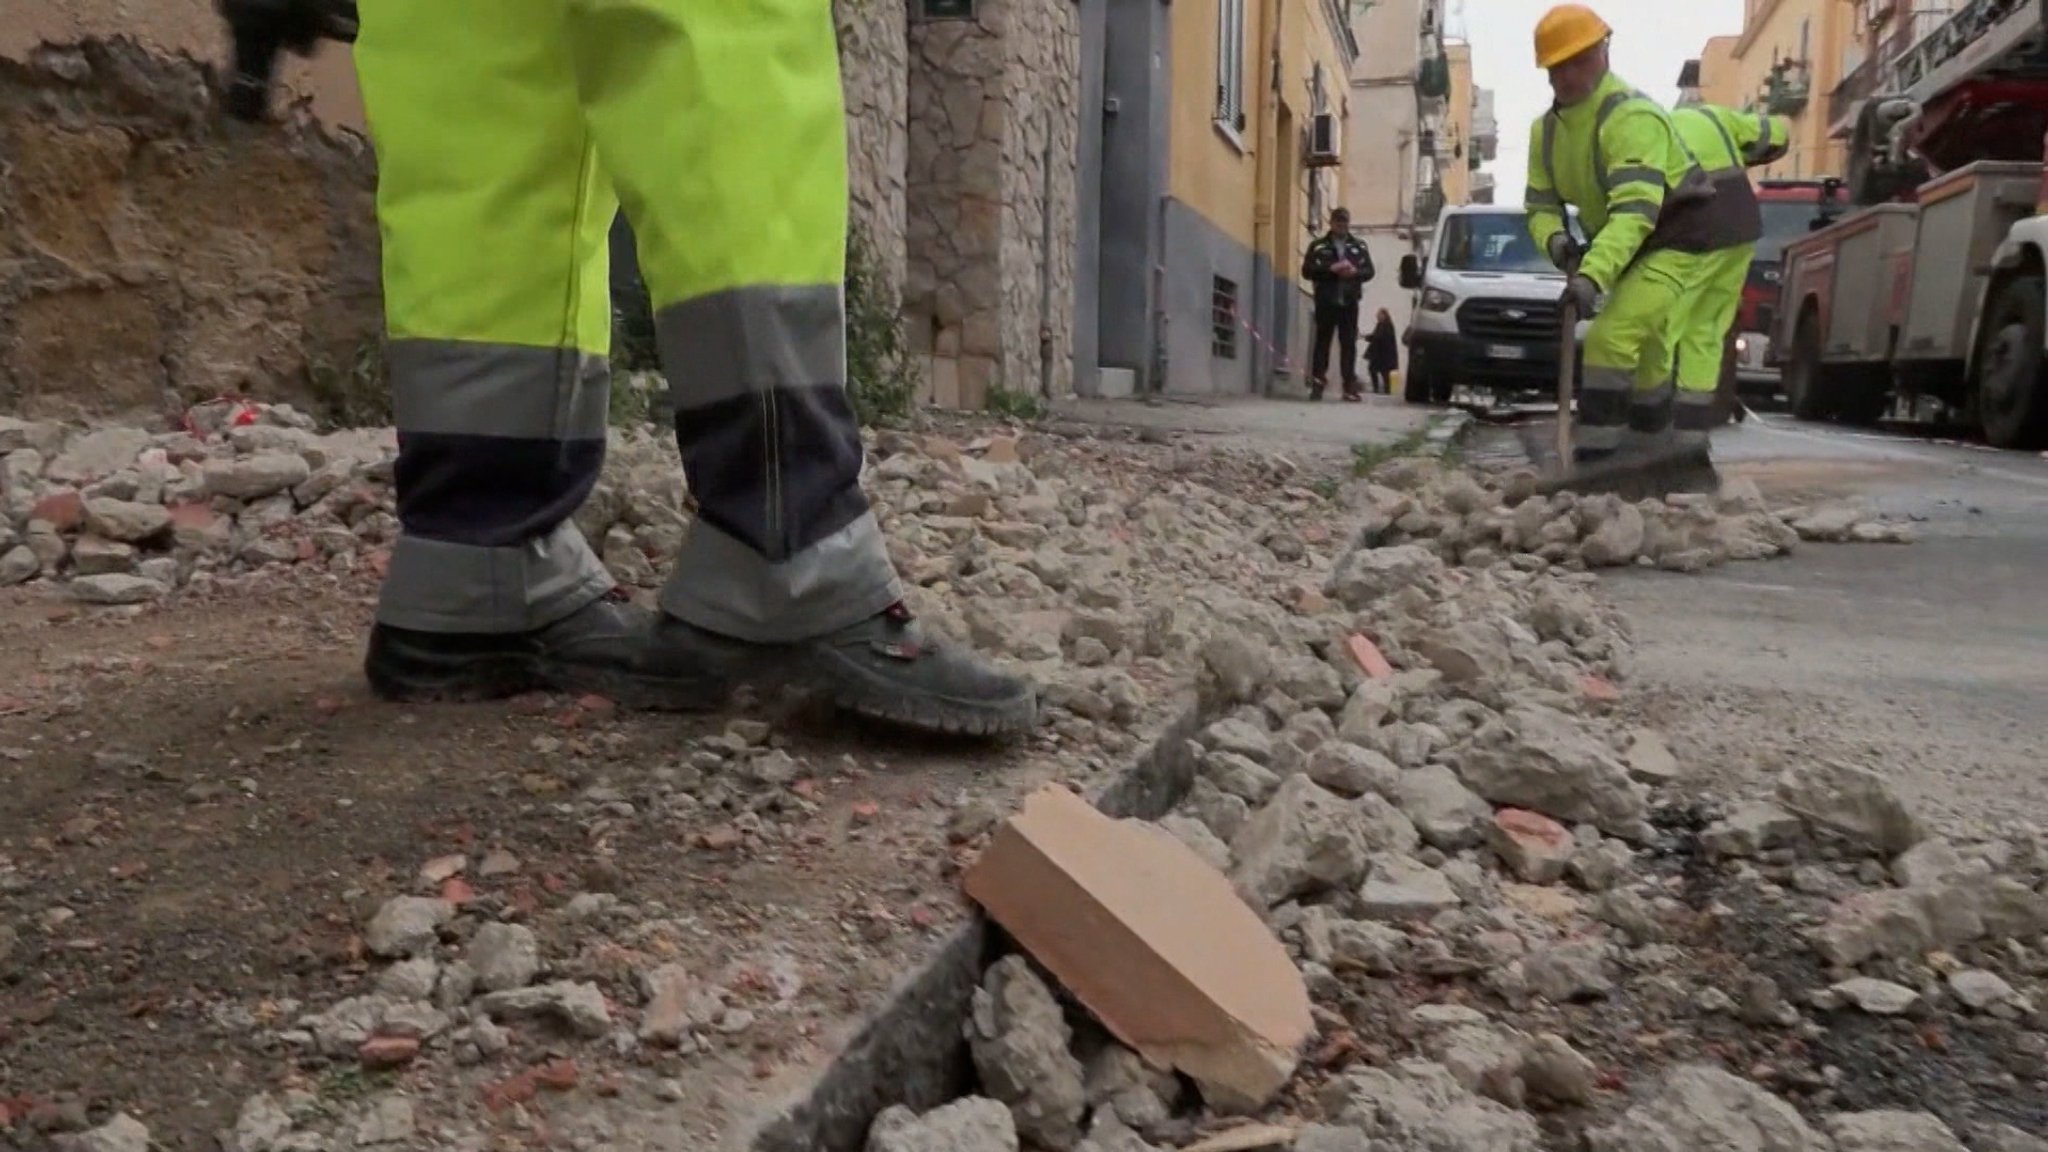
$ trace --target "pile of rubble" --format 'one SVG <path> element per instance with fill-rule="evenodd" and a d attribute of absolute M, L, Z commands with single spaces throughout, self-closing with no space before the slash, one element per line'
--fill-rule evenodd
<path fill-rule="evenodd" d="M 1128 1152 L 1292 1148 L 1299 1152 L 1774 1149 L 1830 1152 L 2048 1152 L 2048 839 L 2024 825 L 1967 844 L 1936 837 L 1870 769 L 1836 762 L 1788 764 L 1769 798 L 1694 796 L 1679 758 L 1654 731 L 1627 726 L 1615 705 L 1628 654 L 1623 622 L 1600 608 L 1588 577 L 1531 565 L 1450 568 L 1438 552 L 1483 547 L 1415 521 L 1404 531 L 1437 544 L 1376 547 L 1408 497 L 1380 497 L 1366 543 L 1341 558 L 1326 588 L 1350 633 L 1318 645 L 1265 646 L 1217 637 L 1202 652 L 1210 716 L 1187 757 L 1196 767 L 1174 812 L 1155 823 L 1111 820 L 1062 792 L 1043 792 L 1000 828 L 965 880 L 969 892 L 1022 949 L 987 969 L 967 1033 L 981 1093 L 922 1114 L 894 1107 L 873 1124 L 868 1152 Z M 1755 512 L 1721 516 L 1716 540 L 1732 541 L 1772 532 Z M 1673 515 L 1712 524 L 1699 503 Z"/>

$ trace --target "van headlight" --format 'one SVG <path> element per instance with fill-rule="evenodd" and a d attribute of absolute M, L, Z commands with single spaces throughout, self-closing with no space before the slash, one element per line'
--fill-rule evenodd
<path fill-rule="evenodd" d="M 1420 306 L 1424 311 L 1435 312 L 1443 312 L 1448 310 L 1456 303 L 1456 298 L 1449 291 L 1432 287 L 1424 290 L 1421 297 Z"/>

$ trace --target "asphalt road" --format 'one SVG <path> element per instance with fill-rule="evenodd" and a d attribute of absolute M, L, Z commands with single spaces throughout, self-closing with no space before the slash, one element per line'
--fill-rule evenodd
<path fill-rule="evenodd" d="M 1967 445 L 1800 423 L 1778 414 L 1717 431 L 1714 452 L 1725 476 L 1751 476 L 1778 502 L 1851 499 L 1889 517 L 1914 521 L 1920 540 L 1910 545 L 1808 545 L 1789 558 L 1731 565 L 1695 577 L 1628 571 L 1606 581 L 1635 623 L 1642 705 L 1705 774 L 1757 789 L 1802 756 L 1837 756 L 1883 770 L 1931 813 L 1982 828 L 2013 817 L 2048 825 L 2048 458 Z"/>

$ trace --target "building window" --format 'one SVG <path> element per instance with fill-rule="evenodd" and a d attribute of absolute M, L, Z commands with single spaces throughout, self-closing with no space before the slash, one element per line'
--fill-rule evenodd
<path fill-rule="evenodd" d="M 1221 277 L 1212 277 L 1212 357 L 1236 360 L 1238 348 L 1238 285 L 1234 281 Z"/>
<path fill-rule="evenodd" d="M 1245 126 L 1244 91 L 1244 0 L 1218 0 L 1216 83 L 1217 95 L 1215 121 L 1233 132 L 1241 132 Z"/>

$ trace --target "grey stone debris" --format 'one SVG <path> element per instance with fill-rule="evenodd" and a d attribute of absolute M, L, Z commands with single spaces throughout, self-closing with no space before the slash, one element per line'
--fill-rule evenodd
<path fill-rule="evenodd" d="M 540 969 L 539 944 L 532 930 L 522 925 L 493 922 L 480 926 L 469 941 L 465 958 L 477 975 L 477 987 L 486 992 L 498 992 L 524 987 L 532 981 Z"/>
<path fill-rule="evenodd" d="M 1690 1064 L 1671 1068 L 1649 1095 L 1612 1124 L 1586 1132 L 1586 1152 L 1701 1152 L 1707 1148 L 1732 1152 L 1830 1152 L 1827 1140 L 1809 1126 L 1792 1105 L 1756 1085 L 1710 1065 Z"/>
<path fill-rule="evenodd" d="M 1192 817 L 1175 813 L 1162 818 L 1157 826 L 1181 842 L 1218 871 L 1227 873 L 1231 867 L 1230 847 L 1206 825 Z"/>
<path fill-rule="evenodd" d="M 1771 850 L 1795 844 L 1804 830 L 1800 817 L 1768 801 L 1748 801 L 1736 805 L 1726 817 L 1710 826 L 1701 836 L 1701 844 L 1710 854 L 1724 858 L 1753 858 Z"/>
<path fill-rule="evenodd" d="M 1088 1108 L 1112 1113 L 1124 1124 L 1141 1132 L 1150 1131 L 1169 1120 L 1180 1095 L 1179 1081 L 1171 1071 L 1150 1068 L 1137 1053 L 1114 1042 L 1101 1049 L 1087 1062 L 1084 1080 Z"/>
<path fill-rule="evenodd" d="M 1592 1101 L 1598 1070 L 1591 1060 L 1576 1050 L 1563 1037 L 1544 1032 L 1527 1043 L 1523 1056 L 1521 1075 L 1529 1095 L 1532 1099 L 1563 1105 L 1580 1105 Z"/>
<path fill-rule="evenodd" d="M 1299 1131 L 1294 1140 L 1291 1152 L 1376 1152 L 1375 1146 L 1369 1137 L 1360 1129 L 1324 1124 L 1310 1124 Z"/>
<path fill-rule="evenodd" d="M 2017 996 L 2015 989 L 2006 981 L 1994 973 L 1981 969 L 1963 969 L 1948 975 L 1948 985 L 1950 990 L 1962 1004 L 1974 1011 L 1985 1011 L 2012 1002 Z"/>
<path fill-rule="evenodd" d="M 546 1019 L 565 1027 L 575 1034 L 589 1038 L 600 1038 L 611 1030 L 612 1020 L 602 992 L 593 983 L 564 981 L 485 994 L 476 1001 L 477 1008 L 494 1021 L 512 1019 Z"/>
<path fill-rule="evenodd" d="M 454 906 L 444 899 L 400 895 L 384 903 L 365 928 L 364 944 L 373 955 L 386 958 L 398 958 L 412 956 L 431 948 L 436 941 L 439 929 L 450 921 L 454 914 Z"/>
<path fill-rule="evenodd" d="M 1431 846 L 1448 853 L 1477 845 L 1492 814 L 1492 806 L 1465 786 L 1451 769 L 1441 765 L 1425 765 L 1401 772 L 1390 796 L 1415 825 L 1422 840 Z"/>
<path fill-rule="evenodd" d="M 1649 805 L 1640 785 L 1630 779 L 1626 767 L 1569 715 L 1541 705 L 1518 705 L 1507 712 L 1504 724 L 1491 726 L 1477 738 L 1454 765 L 1466 786 L 1483 798 L 1496 804 L 1527 808 L 1562 821 L 1591 823 L 1610 834 L 1632 839 L 1642 835 Z"/>
<path fill-rule="evenodd" d="M 283 1141 L 290 1135 L 294 1127 L 291 1115 L 274 1096 L 264 1093 L 250 1098 L 243 1104 L 232 1132 L 227 1139 L 227 1152 L 279 1152 Z"/>
<path fill-rule="evenodd" d="M 1019 1135 L 1009 1109 L 996 1100 L 968 1096 L 919 1116 L 903 1105 L 894 1105 L 879 1114 L 870 1129 L 866 1152 L 1020 1152 Z"/>
<path fill-rule="evenodd" d="M 1560 943 L 1534 951 L 1524 962 L 1524 973 L 1530 989 L 1538 995 L 1557 1004 L 1575 1003 L 1605 997 L 1613 988 L 1606 946 L 1603 941 L 1590 939 Z"/>
<path fill-rule="evenodd" d="M 1978 1129 L 1971 1137 L 1971 1146 L 1975 1152 L 2048 1152 L 2048 1137 L 2033 1135 L 2007 1124 L 1993 1124 Z"/>
<path fill-rule="evenodd" d="M 1325 587 L 1325 593 L 1349 609 L 1362 609 L 1403 588 L 1434 585 L 1440 582 L 1445 570 L 1444 562 L 1425 546 L 1411 544 L 1384 548 L 1356 547 L 1340 557 Z"/>
<path fill-rule="evenodd" d="M 1383 754 L 1344 740 L 1331 740 L 1321 745 L 1308 757 L 1305 770 L 1311 780 L 1340 796 L 1354 798 L 1371 792 L 1395 800 L 1403 771 Z"/>
<path fill-rule="evenodd" d="M 1874 771 L 1836 761 L 1812 761 L 1786 771 L 1778 785 L 1779 802 L 1815 825 L 1862 849 L 1889 858 L 1910 849 L 1926 835 L 1917 818 Z"/>
<path fill-rule="evenodd" d="M 163 598 L 171 591 L 164 583 L 143 576 L 118 573 L 105 573 L 78 577 L 69 583 L 68 590 L 74 599 L 86 604 L 97 606 L 124 606 L 148 603 Z"/>
<path fill-rule="evenodd" d="M 121 1112 L 100 1126 L 83 1132 L 56 1136 L 50 1143 L 61 1152 L 150 1152 L 150 1130 L 133 1117 Z"/>
<path fill-rule="evenodd" d="M 1442 873 L 1400 853 L 1378 853 L 1371 857 L 1367 878 L 1358 895 L 1359 913 L 1370 921 L 1396 922 L 1426 920 L 1461 903 L 1461 898 Z"/>
<path fill-rule="evenodd" d="M 1252 815 L 1230 843 L 1235 865 L 1230 878 L 1255 908 L 1271 908 L 1286 900 L 1326 889 L 1352 887 L 1364 876 L 1373 844 L 1358 802 L 1344 800 L 1300 775 L 1286 780 L 1268 804 Z"/>
<path fill-rule="evenodd" d="M 1829 992 L 1842 1002 L 1872 1015 L 1889 1016 L 1902 1014 L 1919 1001 L 1919 994 L 1911 988 L 1887 981 L 1866 977 L 1855 977 L 1830 986 Z"/>
<path fill-rule="evenodd" d="M 1947 1126 L 1930 1113 L 1893 1110 L 1879 1110 L 1835 1115 L 1826 1119 L 1824 1125 L 1834 1140 L 1836 1152 L 1969 1152 Z"/>
<path fill-rule="evenodd" d="M 967 1038 L 973 1061 L 985 1091 L 1008 1106 L 1018 1136 L 1051 1152 L 1068 1152 L 1078 1145 L 1083 1135 L 1080 1125 L 1087 1103 L 1084 1068 L 1070 1051 L 1072 1035 L 1056 998 L 1023 957 L 1012 955 L 992 965 L 974 996 Z"/>
<path fill-rule="evenodd" d="M 1329 1083 L 1320 1095 L 1324 1110 L 1337 1124 L 1355 1128 L 1375 1142 L 1371 1148 L 1412 1149 L 1422 1152 L 1536 1152 L 1543 1146 L 1533 1117 L 1467 1090 L 1440 1064 L 1410 1059 L 1388 1068 L 1356 1069 Z"/>
<path fill-rule="evenodd" d="M 353 1128 L 354 1143 L 359 1147 L 375 1147 L 403 1143 L 412 1139 L 417 1129 L 414 1103 L 409 1098 L 392 1092 L 379 1097 L 368 1104 L 356 1118 Z"/>

